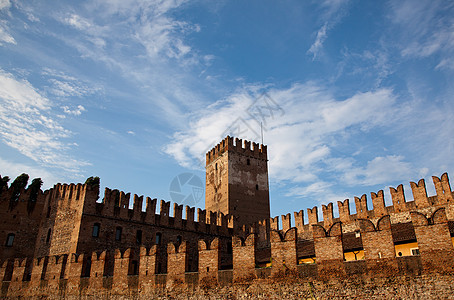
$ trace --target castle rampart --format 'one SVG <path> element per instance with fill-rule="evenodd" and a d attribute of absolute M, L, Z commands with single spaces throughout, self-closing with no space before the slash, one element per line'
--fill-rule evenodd
<path fill-rule="evenodd" d="M 246 156 L 249 156 L 254 158 L 266 160 L 267 158 L 267 145 L 260 144 L 237 138 L 233 138 L 227 135 L 227 137 L 206 153 L 206 165 L 208 165 L 221 155 L 227 151 L 233 152 L 240 153 Z"/>
<path fill-rule="evenodd" d="M 304 222 L 303 211 L 295 212 L 293 227 L 290 214 L 265 220 L 240 228 L 234 226 L 232 217 L 198 209 L 197 220 L 194 219 L 195 208 L 185 206 L 185 219 L 182 205 L 174 204 L 170 215 L 170 202 L 160 201 L 159 215 L 156 211 L 157 199 L 106 189 L 103 200 L 98 201 L 98 186 L 57 184 L 50 190 L 39 193 L 34 209 L 30 211 L 26 190 L 21 192 L 18 203 L 10 206 L 7 189 L 3 191 L 0 201 L 6 217 L 13 211 L 23 220 L 16 224 L 35 224 L 37 237 L 35 250 L 26 252 L 18 244 L 19 254 L 13 258 L 5 245 L 2 249 L 0 276 L 2 283 L 1 297 L 96 296 L 121 295 L 151 295 L 162 287 L 194 285 L 228 285 L 260 278 L 275 279 L 290 275 L 304 282 L 326 282 L 335 278 L 339 280 L 360 280 L 386 278 L 390 276 L 451 276 L 454 271 L 454 203 L 447 173 L 433 179 L 436 195 L 428 196 L 424 180 L 410 183 L 414 200 L 406 202 L 403 185 L 390 189 L 393 204 L 385 207 L 384 192 L 371 193 L 373 208 L 368 208 L 366 194 L 355 198 L 355 213 L 352 214 L 348 199 L 338 202 L 339 217 L 333 215 L 333 202 L 322 206 L 323 219 L 319 220 L 318 207 L 308 208 L 308 224 Z M 410 254 L 401 253 L 404 245 L 413 245 Z M 17 241 L 30 241 L 30 237 L 21 240 L 16 229 Z M 11 225 L 7 230 L 15 229 Z"/>

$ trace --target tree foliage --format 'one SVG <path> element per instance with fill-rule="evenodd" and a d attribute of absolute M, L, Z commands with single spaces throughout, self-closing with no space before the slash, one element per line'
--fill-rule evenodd
<path fill-rule="evenodd" d="M 96 176 L 97 177 L 90 176 L 92 177 L 87 178 L 85 182 L 88 186 L 93 187 L 99 186 L 100 182 L 100 178 Z"/>
<path fill-rule="evenodd" d="M 25 173 L 23 173 L 20 175 L 12 182 L 11 187 L 13 190 L 11 201 L 18 201 L 21 190 L 24 189 L 27 185 L 29 177 L 29 175 Z"/>
<path fill-rule="evenodd" d="M 0 174 L 0 194 L 1 196 L 4 187 L 8 188 L 8 183 L 10 179 L 8 176 L 4 176 L 3 178 Z"/>
<path fill-rule="evenodd" d="M 30 193 L 30 197 L 29 200 L 32 201 L 36 201 L 37 199 L 38 194 L 43 183 L 44 182 L 40 179 L 42 178 L 36 178 L 34 179 L 33 179 L 31 184 L 28 187 Z"/>

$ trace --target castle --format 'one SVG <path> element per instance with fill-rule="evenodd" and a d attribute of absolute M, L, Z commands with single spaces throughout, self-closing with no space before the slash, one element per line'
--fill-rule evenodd
<path fill-rule="evenodd" d="M 270 218 L 267 154 L 266 146 L 227 137 L 206 154 L 206 210 L 197 209 L 197 220 L 194 207 L 184 206 L 174 203 L 170 215 L 170 202 L 160 201 L 158 215 L 156 211 L 158 200 L 114 190 L 106 188 L 103 199 L 99 201 L 99 184 L 58 184 L 47 191 L 24 189 L 15 197 L 13 187 L 3 187 L 0 196 L 0 278 L 2 282 L 1 297 L 71 298 L 120 296 L 146 298 L 169 287 L 228 286 L 235 290 L 235 284 L 280 278 L 290 275 L 302 282 L 310 282 L 306 290 L 306 295 L 319 292 L 313 284 L 321 286 L 332 280 L 346 284 L 358 280 L 377 290 L 377 282 L 394 277 L 408 282 L 407 277 L 416 278 L 410 283 L 437 293 L 441 290 L 453 290 L 452 277 L 454 270 L 454 201 L 447 173 L 433 179 L 436 195 L 428 197 L 424 180 L 410 183 L 414 201 L 406 201 L 402 185 L 390 189 L 393 206 L 385 206 L 383 191 L 371 194 L 373 209 L 368 208 L 366 195 L 354 198 L 356 213 L 352 214 L 349 200 L 338 201 L 339 217 L 334 216 L 332 203 L 322 206 L 323 220 L 319 220 L 318 208 L 307 209 L 308 223 L 304 222 L 303 210 L 294 213 L 293 223 L 289 214 L 280 217 Z M 433 282 L 444 283 L 437 290 Z M 384 296 L 390 291 L 383 289 Z"/>

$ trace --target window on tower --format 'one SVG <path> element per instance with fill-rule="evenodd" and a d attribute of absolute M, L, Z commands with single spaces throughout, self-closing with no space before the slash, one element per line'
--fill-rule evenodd
<path fill-rule="evenodd" d="M 11 233 L 9 234 L 8 234 L 6 242 L 6 247 L 12 247 L 13 245 L 14 240 L 15 236 L 15 234 Z"/>
<path fill-rule="evenodd" d="M 121 241 L 122 232 L 122 228 L 121 227 L 117 227 L 116 229 L 115 240 L 117 241 Z"/>
<path fill-rule="evenodd" d="M 93 227 L 92 236 L 95 237 L 99 237 L 100 227 L 100 223 L 95 223 Z"/>

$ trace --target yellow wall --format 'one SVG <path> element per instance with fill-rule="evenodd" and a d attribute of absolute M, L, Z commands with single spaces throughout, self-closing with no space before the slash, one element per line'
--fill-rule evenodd
<path fill-rule="evenodd" d="M 402 256 L 411 256 L 412 254 L 410 249 L 414 248 L 418 248 L 418 246 L 417 242 L 413 242 L 415 243 L 409 243 L 405 244 L 395 245 L 396 257 L 400 257 L 399 254 L 400 251 L 402 254 Z"/>
<path fill-rule="evenodd" d="M 316 258 L 314 257 L 310 258 L 306 258 L 300 259 L 298 260 L 298 264 L 309 264 L 314 263 L 316 262 Z"/>
<path fill-rule="evenodd" d="M 363 250 L 359 250 L 359 251 L 350 252 L 346 252 L 344 253 L 344 257 L 345 261 L 349 261 L 362 260 L 364 259 L 364 252 Z M 356 253 L 356 257 L 355 259 L 355 255 Z"/>

